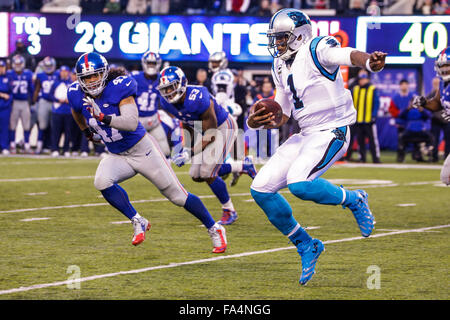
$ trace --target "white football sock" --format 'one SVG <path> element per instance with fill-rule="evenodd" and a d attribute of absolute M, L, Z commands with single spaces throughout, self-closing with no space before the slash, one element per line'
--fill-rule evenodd
<path fill-rule="evenodd" d="M 226 201 L 225 205 L 224 203 L 222 206 L 223 209 L 227 209 L 233 211 L 235 211 L 235 209 L 231 200 L 230 198 L 227 203 Z"/>

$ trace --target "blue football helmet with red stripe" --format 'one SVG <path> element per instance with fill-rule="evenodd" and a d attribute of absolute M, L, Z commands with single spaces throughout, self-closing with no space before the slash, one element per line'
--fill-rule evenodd
<path fill-rule="evenodd" d="M 86 53 L 80 56 L 75 66 L 77 79 L 83 91 L 93 96 L 98 96 L 102 92 L 106 85 L 106 80 L 108 76 L 109 70 L 109 65 L 107 61 L 103 56 L 99 54 L 94 52 L 89 52 L 91 53 Z"/>
<path fill-rule="evenodd" d="M 159 54 L 150 51 L 146 51 L 143 55 L 141 59 L 141 62 L 143 70 L 147 75 L 153 76 L 159 72 L 161 67 L 162 61 L 162 60 Z"/>
<path fill-rule="evenodd" d="M 446 82 L 450 81 L 450 47 L 447 47 L 440 53 L 435 62 L 435 69 L 437 73 L 442 79 L 445 83 Z"/>
<path fill-rule="evenodd" d="M 172 104 L 177 103 L 186 92 L 187 84 L 187 79 L 183 71 L 179 67 L 173 66 L 168 66 L 161 71 L 160 76 L 159 85 L 157 88 L 161 94 L 163 98 Z"/>

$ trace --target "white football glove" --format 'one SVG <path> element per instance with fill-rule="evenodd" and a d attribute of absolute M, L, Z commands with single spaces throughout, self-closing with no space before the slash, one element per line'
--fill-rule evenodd
<path fill-rule="evenodd" d="M 92 97 L 87 96 L 82 100 L 86 103 L 82 104 L 86 106 L 88 110 L 94 118 L 100 121 L 102 121 L 104 116 L 104 114 L 102 113 L 100 108 Z"/>
<path fill-rule="evenodd" d="M 179 167 L 183 166 L 185 164 L 189 161 L 190 157 L 190 154 L 188 150 L 184 148 L 182 151 L 172 157 L 172 162 L 176 164 Z"/>

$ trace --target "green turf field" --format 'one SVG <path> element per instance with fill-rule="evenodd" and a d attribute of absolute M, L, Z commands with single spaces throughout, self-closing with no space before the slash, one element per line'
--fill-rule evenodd
<path fill-rule="evenodd" d="M 200 222 L 184 210 L 169 203 L 148 180 L 138 176 L 122 184 L 140 213 L 151 221 L 152 228 L 145 242 L 138 247 L 131 246 L 132 228 L 129 223 L 112 223 L 126 221 L 125 217 L 105 203 L 93 186 L 93 178 L 99 159 L 45 159 L 17 157 L 2 157 L 0 163 L 0 299 L 266 299 L 449 299 L 450 233 L 450 187 L 444 187 L 439 181 L 439 166 L 432 165 L 427 168 L 398 168 L 347 166 L 334 166 L 324 177 L 352 189 L 362 187 L 369 193 L 369 202 L 377 222 L 372 238 L 362 239 L 351 212 L 335 206 L 323 206 L 301 201 L 288 193 L 283 193 L 290 203 L 299 222 L 310 229 L 309 234 L 325 242 L 326 251 L 320 256 L 316 274 L 305 288 L 298 285 L 300 257 L 288 240 L 271 225 L 249 194 L 250 178 L 242 177 L 236 187 L 228 188 L 240 218 L 232 225 L 226 227 L 229 246 L 225 255 L 214 255 L 210 238 Z M 187 167 L 175 168 L 180 180 L 190 192 L 200 195 L 216 220 L 221 218 L 220 205 L 206 185 L 192 182 Z M 393 154 L 383 154 L 383 163 L 393 160 Z M 67 281 L 78 275 L 83 282 L 74 284 Z"/>

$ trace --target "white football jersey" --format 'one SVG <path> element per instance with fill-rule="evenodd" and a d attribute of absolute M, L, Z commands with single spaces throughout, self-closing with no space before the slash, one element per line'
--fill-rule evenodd
<path fill-rule="evenodd" d="M 278 58 L 274 59 L 272 67 L 272 75 L 277 89 L 275 99 L 281 106 L 285 115 L 293 117 L 298 123 L 303 132 L 323 130 L 353 124 L 356 120 L 356 111 L 353 105 L 352 95 L 349 90 L 345 88 L 339 66 L 335 61 L 339 60 L 350 61 L 349 54 L 349 48 L 340 48 L 339 42 L 332 36 L 314 38 L 308 41 L 300 48 L 295 57 L 289 69 L 286 62 Z M 345 59 L 340 58 L 344 55 Z"/>

